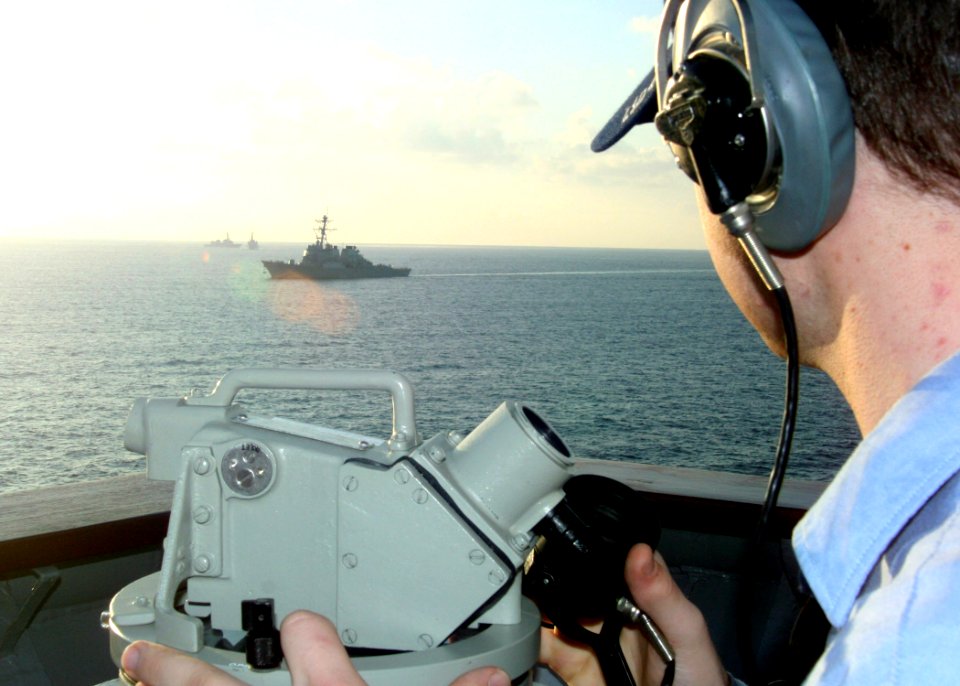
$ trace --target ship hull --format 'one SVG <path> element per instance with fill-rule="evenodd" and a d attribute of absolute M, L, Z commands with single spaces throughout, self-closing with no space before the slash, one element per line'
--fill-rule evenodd
<path fill-rule="evenodd" d="M 342 280 L 357 279 L 405 277 L 410 274 L 411 268 L 399 268 L 383 265 L 352 267 L 339 266 L 335 267 L 298 265 L 280 261 L 271 261 L 263 260 L 263 264 L 273 279 Z"/>

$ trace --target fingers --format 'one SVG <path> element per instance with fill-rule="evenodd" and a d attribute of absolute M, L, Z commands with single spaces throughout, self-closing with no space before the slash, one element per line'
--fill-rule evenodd
<path fill-rule="evenodd" d="M 308 611 L 297 611 L 287 616 L 281 624 L 281 641 L 291 678 L 291 686 L 363 686 L 364 682 L 354 668 L 340 640 L 334 625 L 324 617 Z"/>
<path fill-rule="evenodd" d="M 502 669 L 494 667 L 485 667 L 470 672 L 460 677 L 453 682 L 450 686 L 510 686 L 511 682 L 510 678 Z"/>
<path fill-rule="evenodd" d="M 289 615 L 281 624 L 281 641 L 289 672 L 292 686 L 364 686 L 364 682 L 354 668 L 332 623 L 322 616 L 306 611 L 298 611 Z M 142 641 L 130 645 L 123 653 L 121 664 L 127 675 L 144 686 L 242 686 L 243 682 L 237 680 L 216 667 L 168 647 Z M 485 667 L 473 671 L 458 678 L 452 686 L 510 686 L 510 678 L 503 670 L 495 667 Z"/>
<path fill-rule="evenodd" d="M 309 611 L 298 611 L 289 615 L 281 624 L 281 640 L 291 678 L 291 686 L 362 686 L 364 683 L 354 668 L 337 634 L 335 626 L 325 618 Z M 510 678 L 503 670 L 495 667 L 485 667 L 470 672 L 458 678 L 451 686 L 510 686 Z"/>
<path fill-rule="evenodd" d="M 124 672 L 139 683 L 149 686 L 243 686 L 243 682 L 237 680 L 221 670 L 202 661 L 165 646 L 138 640 L 126 648 L 120 661 Z"/>
<path fill-rule="evenodd" d="M 563 679 L 565 683 L 574 686 L 578 684 L 596 684 L 603 683 L 603 678 L 593 650 L 584 644 L 569 641 L 555 629 L 541 628 L 541 637 L 539 662 L 547 666 Z M 593 626 L 590 630 L 599 629 Z"/>

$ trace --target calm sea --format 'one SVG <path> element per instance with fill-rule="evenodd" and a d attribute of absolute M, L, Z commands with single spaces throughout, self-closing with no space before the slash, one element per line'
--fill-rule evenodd
<path fill-rule="evenodd" d="M 551 423 L 577 456 L 764 474 L 770 469 L 782 411 L 783 363 L 768 352 L 726 296 L 704 252 L 583 249 L 476 248 L 368 246 L 362 249 L 371 260 L 413 267 L 410 278 L 331 283 L 270 281 L 259 260 L 298 258 L 302 245 L 262 244 L 260 250 L 206 248 L 198 244 L 1 241 L 0 246 L 0 452 L 0 492 L 143 470 L 143 457 L 125 451 L 121 440 L 129 406 L 138 397 L 179 397 L 196 388 L 207 390 L 227 371 L 241 367 L 384 368 L 407 374 L 416 388 L 418 425 L 425 438 L 439 431 L 473 428 L 505 398 L 526 401 Z M 803 370 L 799 426 L 789 476 L 828 479 L 856 443 L 858 433 L 840 396 L 823 374 Z M 239 400 L 253 411 L 386 437 L 391 423 L 389 401 L 378 393 L 243 392 Z"/>

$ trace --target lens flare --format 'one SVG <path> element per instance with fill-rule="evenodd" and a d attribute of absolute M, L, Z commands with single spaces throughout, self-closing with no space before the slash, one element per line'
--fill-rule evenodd
<path fill-rule="evenodd" d="M 275 315 L 287 321 L 303 323 L 325 334 L 334 335 L 346 334 L 356 329 L 360 319 L 359 311 L 353 298 L 327 285 L 307 279 L 285 279 L 281 282 L 269 282 L 266 299 Z"/>

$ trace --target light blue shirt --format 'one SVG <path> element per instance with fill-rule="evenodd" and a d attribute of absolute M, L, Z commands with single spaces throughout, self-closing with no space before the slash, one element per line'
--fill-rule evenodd
<path fill-rule="evenodd" d="M 867 436 L 794 531 L 793 543 L 802 571 L 833 627 L 826 649 L 805 683 L 813 685 L 841 684 L 871 686 L 960 683 L 960 429 L 960 353 L 929 373 L 887 413 L 874 430 Z"/>

